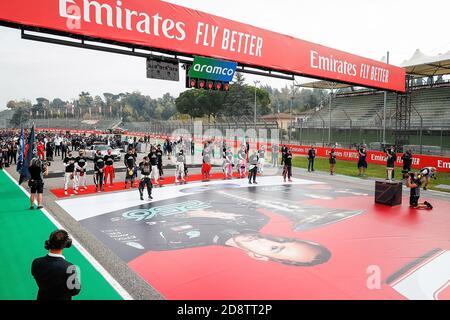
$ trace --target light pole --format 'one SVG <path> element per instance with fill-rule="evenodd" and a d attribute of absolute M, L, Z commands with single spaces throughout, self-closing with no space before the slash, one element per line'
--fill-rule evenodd
<path fill-rule="evenodd" d="M 255 82 L 254 80 L 255 88 L 255 92 L 254 115 L 254 127 L 255 133 L 256 135 L 257 127 L 256 129 L 257 123 L 257 85 L 260 84 L 260 81 L 256 80 Z"/>
<path fill-rule="evenodd" d="M 293 124 L 293 104 L 295 97 L 296 91 L 297 93 L 297 88 L 300 87 L 296 82 L 295 79 L 292 86 L 292 94 L 290 107 L 289 116 L 289 122 L 290 124 L 288 129 L 289 133 L 288 136 L 289 140 L 289 144 L 291 141 L 292 130 Z"/>
<path fill-rule="evenodd" d="M 386 144 L 386 118 L 387 100 L 387 91 L 385 91 L 384 94 L 384 100 L 383 117 L 383 146 L 387 145 Z M 390 54 L 391 53 L 387 52 L 387 64 L 389 64 L 389 58 Z"/>

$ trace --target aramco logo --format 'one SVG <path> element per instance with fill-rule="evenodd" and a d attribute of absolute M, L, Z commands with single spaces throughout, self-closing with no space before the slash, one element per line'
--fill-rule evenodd
<path fill-rule="evenodd" d="M 233 79 L 237 67 L 237 63 L 233 62 L 225 61 L 202 57 L 195 57 L 193 64 L 189 71 L 189 77 L 194 78 L 210 80 L 214 81 L 231 82 Z"/>

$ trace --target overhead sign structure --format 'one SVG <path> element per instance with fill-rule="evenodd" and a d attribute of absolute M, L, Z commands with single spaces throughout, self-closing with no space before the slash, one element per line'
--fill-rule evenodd
<path fill-rule="evenodd" d="M 228 83 L 232 81 L 237 68 L 237 64 L 238 63 L 196 56 L 194 60 L 192 65 L 189 70 L 188 76 L 191 78 L 196 78 L 209 80 L 216 81 L 226 82 Z"/>
<path fill-rule="evenodd" d="M 17 26 L 29 26 L 98 39 L 148 47 L 166 52 L 172 52 L 191 56 L 198 55 L 237 62 L 241 65 L 315 78 L 398 92 L 405 92 L 405 70 L 401 68 L 277 33 L 234 21 L 158 0 L 95 0 L 43 0 L 37 1 L 16 0 L 12 1 L 0 1 L 0 23 Z"/>
<path fill-rule="evenodd" d="M 152 58 L 147 58 L 147 78 L 158 79 L 160 80 L 179 81 L 179 62 L 176 60 L 171 61 L 165 60 L 156 60 Z"/>

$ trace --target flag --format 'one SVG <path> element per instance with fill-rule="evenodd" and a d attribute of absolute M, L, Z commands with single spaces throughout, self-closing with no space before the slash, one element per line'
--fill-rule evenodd
<path fill-rule="evenodd" d="M 21 184 L 26 181 L 28 181 L 30 177 L 29 166 L 31 159 L 32 159 L 37 156 L 37 149 L 35 143 L 35 131 L 34 124 L 29 135 L 28 139 L 25 157 L 23 164 L 20 171 L 20 175 L 19 184 Z"/>
<path fill-rule="evenodd" d="M 19 148 L 20 146 L 18 160 L 16 170 L 16 172 L 20 172 L 22 168 L 24 157 L 25 146 L 24 139 L 24 130 L 22 126 L 21 131 L 21 133 L 19 141 Z"/>

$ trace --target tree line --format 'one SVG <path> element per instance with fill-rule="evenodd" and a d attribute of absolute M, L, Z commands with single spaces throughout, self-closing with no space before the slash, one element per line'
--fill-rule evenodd
<path fill-rule="evenodd" d="M 237 118 L 247 116 L 252 119 L 254 114 L 255 100 L 256 93 L 256 106 L 257 116 L 287 112 L 292 108 L 292 111 L 297 113 L 307 110 L 317 108 L 326 98 L 326 92 L 321 90 L 298 89 L 293 86 L 289 86 L 279 89 L 268 86 L 257 87 L 246 84 L 244 76 L 238 72 L 228 92 L 196 89 L 188 89 L 180 94 L 178 98 L 173 97 L 170 93 L 165 93 L 163 97 L 154 99 L 137 91 L 130 93 L 105 93 L 101 96 L 82 91 L 74 101 L 65 101 L 59 97 L 52 100 L 43 97 L 37 98 L 35 103 L 26 100 L 18 101 L 12 100 L 7 103 L 7 108 L 14 111 L 12 122 L 16 126 L 27 121 L 31 118 L 60 119 L 70 118 L 85 119 L 99 119 L 103 118 L 120 119 L 125 122 L 142 122 L 154 120 L 199 119 L 215 120 L 219 117 L 233 117 Z"/>

